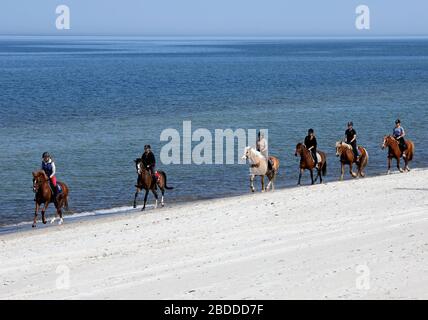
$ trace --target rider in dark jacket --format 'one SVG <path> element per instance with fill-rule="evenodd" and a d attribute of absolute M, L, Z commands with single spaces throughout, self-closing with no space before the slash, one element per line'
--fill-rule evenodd
<path fill-rule="evenodd" d="M 308 135 L 305 137 L 304 144 L 306 147 L 312 154 L 314 160 L 316 166 L 318 162 L 317 155 L 317 142 L 316 138 L 314 134 L 314 130 L 313 129 L 309 129 L 308 131 Z"/>
<path fill-rule="evenodd" d="M 151 146 L 149 145 L 145 145 L 144 148 L 144 152 L 141 157 L 143 165 L 150 173 L 155 181 L 156 181 L 155 171 L 155 167 L 156 163 L 155 157 L 152 151 L 151 150 Z"/>
<path fill-rule="evenodd" d="M 356 137 L 357 139 L 357 134 L 354 128 L 353 127 L 353 122 L 351 121 L 349 122 L 348 123 L 348 128 L 345 132 L 345 137 L 346 143 L 352 146 L 355 159 L 355 163 L 359 161 L 359 155 L 358 151 L 357 142 Z"/>

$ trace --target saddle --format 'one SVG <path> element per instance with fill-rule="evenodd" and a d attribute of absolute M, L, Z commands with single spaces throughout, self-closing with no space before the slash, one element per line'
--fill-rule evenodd
<path fill-rule="evenodd" d="M 317 159 L 317 163 L 320 163 L 322 160 L 321 156 L 318 152 L 316 153 Z M 313 160 L 315 161 L 315 158 L 314 160 L 313 155 L 311 151 L 310 154 Z"/>

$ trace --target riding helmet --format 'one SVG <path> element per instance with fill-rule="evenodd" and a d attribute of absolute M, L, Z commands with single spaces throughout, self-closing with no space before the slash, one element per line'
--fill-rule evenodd
<path fill-rule="evenodd" d="M 314 130 L 312 128 L 308 130 L 308 134 L 313 134 L 314 132 Z"/>
<path fill-rule="evenodd" d="M 351 121 L 349 121 L 348 124 L 348 126 L 353 126 L 353 122 Z"/>
<path fill-rule="evenodd" d="M 50 154 L 48 152 L 44 152 L 42 155 L 42 159 L 43 158 L 49 157 L 50 159 Z"/>
<path fill-rule="evenodd" d="M 395 124 L 397 124 L 401 123 L 400 119 L 397 119 L 395 122 Z"/>
<path fill-rule="evenodd" d="M 149 145 L 145 145 L 144 148 L 144 150 L 151 149 L 151 146 Z"/>

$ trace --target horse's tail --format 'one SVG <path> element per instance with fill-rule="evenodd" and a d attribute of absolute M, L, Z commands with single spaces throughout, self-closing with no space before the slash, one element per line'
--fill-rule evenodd
<path fill-rule="evenodd" d="M 167 177 L 165 172 L 163 171 L 159 171 L 159 173 L 163 176 L 165 183 L 165 189 L 170 190 L 175 189 L 172 187 L 167 186 Z"/>
<path fill-rule="evenodd" d="M 326 159 L 322 167 L 322 175 L 325 176 L 326 176 L 327 172 L 327 161 Z"/>
<path fill-rule="evenodd" d="M 415 150 L 414 144 L 411 140 L 410 142 L 409 140 L 410 148 L 409 147 L 410 151 L 407 156 L 408 156 L 407 160 L 410 161 L 413 159 L 414 154 Z"/>

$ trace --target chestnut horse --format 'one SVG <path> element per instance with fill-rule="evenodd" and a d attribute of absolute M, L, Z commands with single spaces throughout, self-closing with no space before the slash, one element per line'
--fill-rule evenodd
<path fill-rule="evenodd" d="M 134 186 L 137 188 L 135 194 L 133 207 L 136 208 L 137 206 L 137 197 L 139 193 L 143 189 L 145 190 L 144 205 L 141 211 L 145 210 L 149 190 L 151 190 L 156 199 L 155 208 L 157 208 L 158 202 L 157 186 L 161 191 L 162 195 L 161 200 L 161 206 L 164 207 L 164 197 L 165 189 L 170 190 L 174 188 L 167 186 L 167 178 L 165 172 L 161 171 L 155 171 L 158 178 L 157 183 L 153 178 L 149 171 L 143 166 L 141 158 L 137 158 L 134 162 L 135 162 L 138 176 L 137 180 L 137 184 Z"/>
<path fill-rule="evenodd" d="M 32 173 L 33 177 L 33 191 L 35 194 L 35 203 L 36 203 L 34 219 L 32 227 L 36 227 L 37 221 L 37 215 L 40 207 L 43 203 L 45 205 L 42 209 L 42 220 L 43 224 L 47 224 L 46 223 L 45 213 L 50 203 L 54 202 L 56 209 L 56 215 L 51 221 L 52 224 L 58 215 L 60 219 L 59 224 L 63 224 L 63 219 L 62 208 L 68 209 L 68 198 L 69 190 L 66 184 L 62 182 L 56 182 L 61 186 L 62 192 L 57 195 L 56 203 L 54 200 L 53 191 L 50 185 L 49 180 L 45 172 L 40 170 Z"/>
<path fill-rule="evenodd" d="M 364 170 L 368 163 L 369 156 L 367 150 L 361 146 L 357 146 L 360 153 L 360 157 L 358 162 L 356 162 L 352 146 L 342 141 L 338 141 L 340 142 L 336 142 L 336 157 L 340 157 L 341 167 L 341 173 L 340 180 L 343 180 L 344 176 L 345 169 L 345 165 L 349 165 L 350 174 L 354 178 L 359 177 L 365 177 L 365 173 Z M 353 166 L 354 162 L 356 164 L 358 169 L 357 173 L 353 173 Z"/>
<path fill-rule="evenodd" d="M 407 148 L 405 151 L 405 156 L 403 156 L 399 146 L 399 142 L 391 135 L 384 137 L 382 147 L 382 151 L 386 147 L 388 147 L 388 152 L 387 161 L 388 169 L 387 174 L 390 174 L 391 162 L 392 158 L 395 158 L 397 162 L 397 167 L 400 172 L 404 172 L 400 165 L 400 158 L 403 157 L 405 164 L 404 170 L 410 172 L 409 163 L 413 158 L 415 150 L 414 143 L 410 140 L 405 141 Z"/>
<path fill-rule="evenodd" d="M 311 181 L 313 185 L 317 180 L 319 176 L 320 179 L 320 183 L 322 183 L 322 176 L 325 176 L 327 171 L 327 163 L 326 154 L 321 151 L 316 151 L 320 158 L 316 167 L 315 162 L 310 151 L 306 147 L 303 143 L 298 143 L 296 146 L 295 154 L 296 158 L 299 154 L 301 158 L 299 168 L 300 170 L 298 182 L 298 185 L 301 185 L 301 178 L 303 173 L 306 169 L 310 171 Z M 314 182 L 313 171 L 314 167 L 317 169 L 317 176 Z"/>
<path fill-rule="evenodd" d="M 258 151 L 254 148 L 247 146 L 241 159 L 246 160 L 248 159 L 250 164 L 250 188 L 253 193 L 255 191 L 254 186 L 254 180 L 255 176 L 260 176 L 261 178 L 262 189 L 260 190 L 263 192 L 269 190 L 272 185 L 272 191 L 274 191 L 274 184 L 279 168 L 279 159 L 273 156 L 269 156 L 269 159 L 272 165 L 272 169 L 270 171 L 268 168 L 268 164 L 265 157 Z M 269 182 L 265 189 L 264 178 L 266 175 Z"/>

